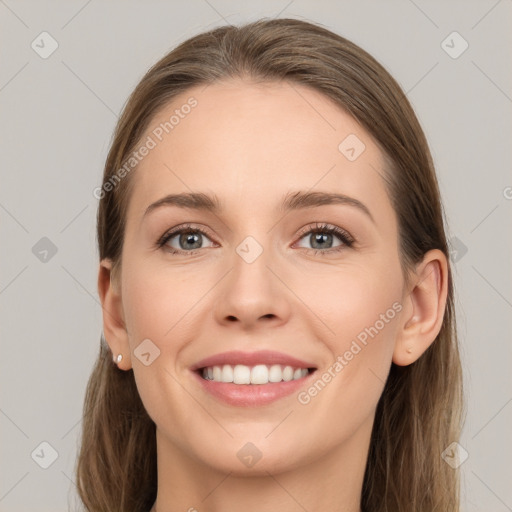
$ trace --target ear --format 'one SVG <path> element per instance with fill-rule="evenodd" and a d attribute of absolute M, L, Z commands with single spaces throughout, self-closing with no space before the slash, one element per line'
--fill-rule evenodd
<path fill-rule="evenodd" d="M 120 283 L 118 283 L 117 274 L 114 278 L 112 261 L 108 259 L 104 259 L 100 263 L 98 278 L 98 289 L 103 311 L 103 328 L 104 336 L 114 356 L 121 354 L 123 357 L 120 363 L 116 363 L 120 369 L 127 370 L 131 368 L 131 354 L 128 339 L 128 335 L 124 319 Z"/>
<path fill-rule="evenodd" d="M 392 361 L 399 366 L 406 366 L 416 361 L 428 348 L 435 340 L 441 328 L 445 311 L 448 288 L 448 260 L 442 251 L 435 249 L 426 253 L 421 263 L 416 267 L 415 272 L 411 277 L 411 290 L 404 298 L 403 303 L 404 307 L 401 316 L 401 322 L 397 336 Z"/>

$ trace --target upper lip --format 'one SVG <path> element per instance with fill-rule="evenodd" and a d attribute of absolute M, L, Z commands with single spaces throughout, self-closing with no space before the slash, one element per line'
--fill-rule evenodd
<path fill-rule="evenodd" d="M 277 364 L 299 368 L 315 368 L 315 366 L 311 363 L 283 353 L 267 350 L 263 350 L 253 352 L 233 351 L 223 352 L 203 359 L 191 367 L 192 370 L 197 370 L 206 367 L 242 364 L 248 366 L 254 366 L 260 364 L 270 365 Z"/>

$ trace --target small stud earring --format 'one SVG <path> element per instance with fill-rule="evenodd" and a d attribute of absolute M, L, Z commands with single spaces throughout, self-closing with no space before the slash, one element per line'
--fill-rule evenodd
<path fill-rule="evenodd" d="M 118 354 L 116 358 L 115 355 L 113 358 L 114 362 L 118 364 L 119 363 L 122 361 L 122 356 L 123 358 L 122 354 Z"/>

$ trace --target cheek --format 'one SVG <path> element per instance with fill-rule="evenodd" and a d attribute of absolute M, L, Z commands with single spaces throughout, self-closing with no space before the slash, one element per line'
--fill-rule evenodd
<path fill-rule="evenodd" d="M 127 264 L 122 286 L 123 306 L 132 351 L 143 339 L 150 338 L 162 350 L 164 346 L 164 341 L 172 338 L 174 330 L 178 328 L 178 322 L 187 310 L 186 306 L 192 298 L 190 289 L 187 293 L 187 284 L 175 274 L 172 281 L 161 271 L 148 264 L 133 265 Z M 174 344 L 166 344 L 166 349 Z"/>
<path fill-rule="evenodd" d="M 318 373 L 317 380 L 299 396 L 299 403 L 303 404 L 312 417 L 319 418 L 319 425 L 314 420 L 311 425 L 311 436 L 326 416 L 333 425 L 333 435 L 343 437 L 356 430 L 373 412 L 382 393 L 390 367 L 398 326 L 398 320 L 402 306 L 400 302 L 402 285 L 400 268 L 390 266 L 386 273 L 377 265 L 373 267 L 358 268 L 353 267 L 350 272 L 339 275 L 337 279 L 325 280 L 324 294 L 314 291 L 309 298 L 325 313 L 319 315 L 332 332 L 323 338 L 332 357 Z"/>
<path fill-rule="evenodd" d="M 314 312 L 322 319 L 321 330 L 326 333 L 323 339 L 329 350 L 331 359 L 327 364 L 332 376 L 333 385 L 330 391 L 339 390 L 335 397 L 331 397 L 341 410 L 353 410 L 367 407 L 366 411 L 360 410 L 361 414 L 367 414 L 376 403 L 381 393 L 389 371 L 398 328 L 398 321 L 402 307 L 402 274 L 398 260 L 375 257 L 373 264 L 354 265 L 339 270 L 328 277 L 314 282 L 320 286 L 310 287 L 307 303 L 314 305 Z M 330 380 L 330 375 L 325 375 L 326 380 Z"/>
<path fill-rule="evenodd" d="M 289 276 L 288 282 L 310 311 L 311 317 L 321 321 L 320 328 L 325 331 L 325 338 L 337 352 L 343 349 L 348 341 L 354 339 L 362 332 L 361 338 L 364 342 L 364 330 L 377 324 L 379 332 L 390 331 L 390 327 L 397 315 L 397 307 L 392 305 L 401 299 L 402 285 L 401 271 L 398 263 L 385 265 L 377 260 L 373 264 L 342 264 L 338 268 L 332 267 L 310 275 L 311 279 L 304 281 L 304 275 L 295 277 Z"/>
<path fill-rule="evenodd" d="M 139 394 L 148 414 L 157 425 L 167 425 L 171 416 L 176 415 L 176 404 L 180 403 L 179 415 L 185 416 L 187 409 L 181 402 L 168 398 L 183 396 L 183 389 L 176 379 L 179 352 L 187 340 L 187 313 L 192 307 L 194 299 L 183 278 L 177 277 L 177 273 L 171 274 L 148 264 L 138 264 L 134 261 L 132 265 L 129 261 L 124 267 L 125 273 L 123 280 L 123 305 L 132 356 L 132 365 L 134 376 Z M 147 366 L 138 360 L 134 352 L 145 339 L 150 339 L 159 350 L 158 356 Z M 179 422 L 172 427 L 176 442 L 186 436 L 186 430 L 181 431 Z M 150 344 L 150 358 L 156 353 Z M 194 408 L 189 403 L 188 408 Z"/>
<path fill-rule="evenodd" d="M 345 381 L 353 384 L 355 390 L 363 390 L 360 398 L 367 394 L 373 396 L 372 401 L 376 403 L 381 393 L 389 371 L 399 325 L 400 313 L 402 309 L 401 296 L 402 285 L 401 278 L 401 272 L 381 276 L 382 280 L 374 282 L 372 286 L 364 289 L 361 294 L 357 297 L 358 303 L 353 305 L 354 309 L 352 313 L 350 326 L 340 339 L 338 354 L 343 350 Z"/>

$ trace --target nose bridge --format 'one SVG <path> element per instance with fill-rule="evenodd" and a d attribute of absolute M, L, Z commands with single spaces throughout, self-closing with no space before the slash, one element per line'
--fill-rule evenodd
<path fill-rule="evenodd" d="M 232 239 L 234 252 L 233 259 L 233 263 L 237 268 L 244 269 L 244 266 L 252 267 L 256 265 L 260 271 L 266 270 L 265 263 L 270 264 L 271 254 L 271 241 L 274 234 L 274 230 L 270 230 L 265 212 L 269 207 L 263 199 L 245 201 L 250 204 L 243 204 L 242 196 L 238 196 L 241 202 L 237 204 L 238 215 L 236 221 L 233 225 Z"/>
<path fill-rule="evenodd" d="M 249 325 L 264 317 L 277 317 L 283 320 L 287 315 L 287 301 L 283 285 L 274 274 L 274 267 L 278 267 L 273 258 L 273 253 L 270 246 L 271 235 L 260 225 L 260 229 L 247 231 L 252 234 L 246 235 L 234 248 L 234 252 L 230 261 L 231 269 L 227 276 L 221 292 L 217 299 L 215 309 L 220 323 L 228 319 L 237 318 L 241 323 Z"/>
<path fill-rule="evenodd" d="M 272 257 L 270 247 L 270 236 L 265 234 L 264 230 L 258 230 L 257 234 L 255 230 L 251 230 L 253 234 L 246 235 L 234 248 L 234 253 L 231 261 L 233 266 L 230 286 L 239 293 L 245 296 L 245 300 L 252 295 L 254 296 L 253 300 L 262 300 L 262 294 L 269 293 L 272 287 L 272 274 L 269 270 L 268 266 L 272 266 Z"/>
<path fill-rule="evenodd" d="M 257 236 L 249 235 L 247 236 L 236 246 L 235 251 L 239 258 L 248 265 L 251 265 L 258 260 L 262 261 L 266 261 L 269 251 L 269 238 L 266 234 L 263 241 L 262 239 L 263 235 L 259 232 Z M 262 258 L 260 257 L 264 254 L 266 255 Z"/>

